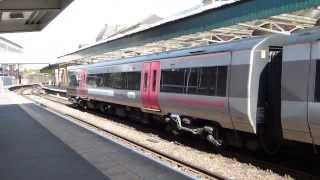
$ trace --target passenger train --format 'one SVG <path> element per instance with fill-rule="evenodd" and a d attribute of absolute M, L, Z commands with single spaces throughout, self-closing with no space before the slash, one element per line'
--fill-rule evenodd
<path fill-rule="evenodd" d="M 73 66 L 68 69 L 69 77 L 68 97 L 74 103 L 86 108 L 96 108 L 106 113 L 112 113 L 123 117 L 127 116 L 138 119 L 144 117 L 166 123 L 168 128 L 175 133 L 185 131 L 204 137 L 215 146 L 229 145 L 240 147 L 246 147 L 252 150 L 262 149 L 268 153 L 272 154 L 276 153 L 284 142 L 292 141 L 312 144 L 315 150 L 320 143 L 320 29 L 313 29 L 295 33 L 289 36 L 285 35 L 275 35 L 250 38 L 231 42 L 141 56 L 103 62 L 87 65 Z"/>

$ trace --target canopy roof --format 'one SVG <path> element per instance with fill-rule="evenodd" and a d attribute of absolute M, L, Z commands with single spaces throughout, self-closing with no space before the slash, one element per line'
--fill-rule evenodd
<path fill-rule="evenodd" d="M 37 31 L 41 30 L 48 24 L 69 5 L 73 0 L 0 0 L 0 33 L 17 32 Z"/>
<path fill-rule="evenodd" d="M 267 2 L 263 0 L 230 0 L 195 8 L 172 17 L 163 20 L 150 25 L 128 31 L 116 35 L 92 45 L 80 49 L 60 57 L 64 61 L 75 61 L 78 63 L 91 63 L 102 60 L 116 59 L 121 58 L 154 53 L 189 47 L 194 47 L 206 44 L 224 42 L 272 33 L 290 34 L 299 30 L 313 27 L 318 25 L 318 21 L 320 18 L 320 0 L 270 0 Z"/>

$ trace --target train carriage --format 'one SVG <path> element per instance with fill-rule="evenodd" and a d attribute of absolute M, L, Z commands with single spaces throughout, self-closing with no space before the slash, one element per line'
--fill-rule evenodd
<path fill-rule="evenodd" d="M 133 110 L 137 115 L 150 114 L 167 123 L 176 131 L 183 130 L 206 137 L 210 142 L 218 146 L 225 142 L 232 145 L 252 147 L 251 142 L 258 142 L 268 154 L 277 152 L 284 139 L 320 145 L 320 143 L 318 103 L 320 96 L 320 68 L 319 61 L 320 33 L 319 29 L 315 29 L 294 34 L 290 36 L 280 35 L 274 35 L 266 37 L 258 37 L 226 43 L 166 52 L 149 55 L 109 61 L 88 65 L 74 66 L 69 68 L 69 86 L 67 90 L 70 99 L 84 107 L 98 108 L 105 112 L 109 111 L 118 115 L 130 114 Z M 250 134 L 253 138 L 246 139 Z"/>

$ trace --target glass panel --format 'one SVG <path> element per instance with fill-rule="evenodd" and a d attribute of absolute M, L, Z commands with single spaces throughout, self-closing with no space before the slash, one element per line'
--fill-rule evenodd
<path fill-rule="evenodd" d="M 185 89 L 185 85 L 186 69 L 184 68 L 180 68 L 182 69 L 168 69 L 162 70 L 161 81 L 161 91 L 164 92 L 183 93 L 184 93 Z"/>
<path fill-rule="evenodd" d="M 92 88 L 97 87 L 97 83 L 96 82 L 97 78 L 96 75 L 89 74 L 87 80 L 88 87 L 94 87 Z"/>
<path fill-rule="evenodd" d="M 198 92 L 198 80 L 199 68 L 190 68 L 189 67 L 187 76 L 186 81 L 186 93 L 189 94 L 197 94 Z"/>
<path fill-rule="evenodd" d="M 138 72 L 129 72 L 127 73 L 128 85 L 128 89 L 131 90 L 139 90 L 140 88 L 140 77 L 141 79 L 140 74 L 142 73 Z"/>
<path fill-rule="evenodd" d="M 173 69 L 175 70 L 170 69 L 166 69 L 162 70 L 160 90 L 162 92 L 166 92 L 181 93 L 201 95 L 214 96 L 226 96 L 227 72 L 227 66 L 220 66 L 218 67 L 203 67 L 187 68 Z"/>
<path fill-rule="evenodd" d="M 104 75 L 105 74 L 97 74 L 96 77 L 96 83 L 97 87 L 104 87 L 105 82 Z"/>
<path fill-rule="evenodd" d="M 69 77 L 69 86 L 72 87 L 78 87 L 79 85 L 78 78 L 77 80 L 77 75 L 74 73 L 68 73 L 70 74 Z"/>
<path fill-rule="evenodd" d="M 148 74 L 146 71 L 144 74 L 144 91 L 148 90 L 147 89 L 148 75 Z"/>
<path fill-rule="evenodd" d="M 315 88 L 315 102 L 320 102 L 320 60 L 318 60 L 316 64 L 316 73 Z"/>
<path fill-rule="evenodd" d="M 152 91 L 154 92 L 156 90 L 156 86 L 157 74 L 157 70 L 153 70 L 153 78 Z"/>
<path fill-rule="evenodd" d="M 206 95 L 215 96 L 216 94 L 216 83 L 217 67 L 203 67 L 201 68 L 200 69 L 199 75 L 198 90 L 198 94 L 202 95 Z"/>
<path fill-rule="evenodd" d="M 227 66 L 222 66 L 218 67 L 204 67 L 188 68 L 170 69 L 166 69 L 162 70 L 161 74 L 161 78 L 160 91 L 163 92 L 182 93 L 202 95 L 217 96 L 226 96 L 227 72 Z M 89 87 L 105 87 L 118 89 L 139 90 L 140 88 L 140 80 L 141 72 L 122 72 L 120 73 L 115 73 L 93 74 L 88 75 L 87 84 L 88 82 Z M 79 86 L 79 83 L 75 74 L 69 73 L 70 79 L 69 86 Z M 157 70 L 153 71 L 152 91 L 156 91 Z M 148 83 L 148 72 L 144 72 L 144 91 L 148 90 L 147 89 Z M 317 64 L 317 69 L 320 69 L 320 65 Z M 320 101 L 320 91 L 318 96 Z M 317 81 L 320 82 L 320 76 Z"/>
<path fill-rule="evenodd" d="M 228 75 L 227 70 L 228 70 L 227 66 L 220 66 L 222 67 L 218 67 L 218 79 L 217 92 L 217 96 L 220 96 L 225 97 L 226 95 L 227 79 L 227 73 Z"/>

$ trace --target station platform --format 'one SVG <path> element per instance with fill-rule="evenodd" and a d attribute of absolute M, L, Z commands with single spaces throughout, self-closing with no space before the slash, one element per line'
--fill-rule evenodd
<path fill-rule="evenodd" d="M 59 93 L 66 93 L 66 89 L 61 87 L 53 86 L 45 86 L 41 87 L 45 90 L 46 90 Z"/>
<path fill-rule="evenodd" d="M 193 178 L 177 170 L 134 151 L 112 141 L 102 137 L 67 120 L 36 105 L 21 97 L 10 92 L 0 94 L 0 180 L 7 180 L 33 179 L 54 180 L 84 180 L 117 179 L 121 180 L 150 179 L 160 180 L 161 179 L 193 179 Z"/>

